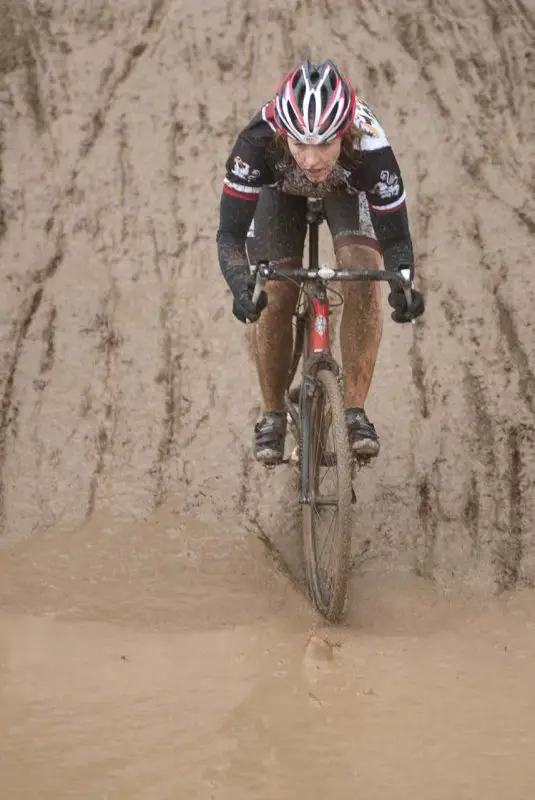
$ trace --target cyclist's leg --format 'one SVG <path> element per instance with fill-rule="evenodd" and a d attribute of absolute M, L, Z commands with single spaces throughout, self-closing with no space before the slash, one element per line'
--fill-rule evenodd
<path fill-rule="evenodd" d="M 381 292 L 380 284 L 371 282 L 343 283 L 344 303 L 340 329 L 340 343 L 345 376 L 345 397 L 350 435 L 354 449 L 360 456 L 375 456 L 379 451 L 379 441 L 374 427 L 367 418 L 364 409 L 371 383 L 381 340 L 382 326 Z M 325 200 L 326 215 L 333 239 L 338 268 L 353 269 L 383 269 L 383 262 L 370 219 L 365 194 L 354 197 L 341 192 L 327 196 Z"/>
<path fill-rule="evenodd" d="M 292 350 L 292 320 L 299 289 L 293 284 L 281 281 L 267 283 L 268 304 L 257 323 L 252 328 L 252 345 L 264 407 L 264 415 L 255 427 L 254 451 L 256 458 L 266 464 L 278 463 L 283 457 L 286 417 L 284 406 L 284 397 Z M 268 259 L 276 265 L 288 267 L 301 265 L 306 230 L 305 213 L 306 203 L 305 198 L 285 194 L 266 186 L 261 191 L 254 219 L 254 227 L 248 240 L 248 253 L 250 262 L 254 263 L 259 259 Z"/>

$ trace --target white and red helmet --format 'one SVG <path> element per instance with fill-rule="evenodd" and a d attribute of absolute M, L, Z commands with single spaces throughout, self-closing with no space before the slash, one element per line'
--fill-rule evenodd
<path fill-rule="evenodd" d="M 340 137 L 353 124 L 356 101 L 355 93 L 349 82 L 338 69 L 332 61 L 328 60 L 319 65 L 312 64 L 307 60 L 284 77 L 276 93 L 274 105 L 274 120 L 281 133 L 301 143 L 317 145 L 328 142 Z"/>

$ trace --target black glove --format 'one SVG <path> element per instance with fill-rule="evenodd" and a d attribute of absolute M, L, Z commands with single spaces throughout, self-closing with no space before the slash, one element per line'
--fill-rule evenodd
<path fill-rule="evenodd" d="M 418 317 L 424 313 L 425 307 L 424 298 L 421 292 L 413 288 L 410 290 L 412 295 L 410 303 L 408 303 L 405 293 L 398 284 L 391 286 L 391 290 L 388 296 L 388 301 L 390 305 L 394 310 L 391 315 L 392 320 L 398 323 L 407 323 Z"/>
<path fill-rule="evenodd" d="M 266 308 L 268 300 L 267 295 L 264 291 L 261 291 L 256 304 L 252 301 L 255 287 L 255 279 L 244 272 L 241 274 L 234 274 L 229 285 L 234 296 L 233 307 L 233 313 L 236 318 L 243 323 L 250 322 L 254 322 L 258 320 L 262 311 Z"/>
<path fill-rule="evenodd" d="M 411 282 L 411 300 L 408 304 L 404 290 L 398 282 L 390 282 L 390 292 L 388 296 L 388 302 L 394 310 L 391 315 L 392 320 L 399 323 L 407 323 L 424 313 L 425 307 L 423 295 L 417 290 L 412 287 L 412 282 L 414 274 L 412 251 L 412 247 L 403 242 L 398 242 L 386 249 L 383 255 L 385 270 L 396 272 L 408 270 Z"/>

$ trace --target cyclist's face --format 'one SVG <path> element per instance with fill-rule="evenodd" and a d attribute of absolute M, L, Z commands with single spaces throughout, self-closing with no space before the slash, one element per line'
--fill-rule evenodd
<path fill-rule="evenodd" d="M 303 144 L 288 138 L 288 143 L 291 154 L 299 166 L 305 173 L 311 182 L 317 183 L 326 179 L 331 173 L 340 154 L 341 146 L 341 139 L 338 138 L 332 142 L 318 145 Z"/>

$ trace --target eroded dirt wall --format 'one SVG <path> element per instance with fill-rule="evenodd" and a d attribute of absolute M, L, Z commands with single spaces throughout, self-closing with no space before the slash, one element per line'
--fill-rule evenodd
<path fill-rule="evenodd" d="M 504 588 L 533 582 L 535 571 L 533 474 L 535 355 L 532 332 L 535 280 L 531 266 L 535 228 L 534 175 L 534 10 L 520 0 L 407 1 L 395 4 L 331 2 L 222 3 L 217 0 L 84 0 L 0 0 L 0 235 L 1 305 L 0 516 L 4 537 L 26 535 L 56 523 L 73 526 L 104 507 L 119 515 L 143 517 L 172 492 L 187 510 L 212 521 L 222 536 L 227 525 L 265 530 L 275 540 L 284 538 L 286 520 L 278 499 L 289 496 L 286 473 L 267 477 L 250 460 L 251 427 L 259 408 L 259 397 L 242 327 L 231 317 L 229 299 L 217 267 L 214 238 L 224 159 L 240 126 L 272 92 L 283 70 L 305 56 L 337 59 L 381 118 L 403 167 L 421 283 L 428 294 L 426 320 L 406 330 L 385 319 L 384 338 L 368 409 L 382 436 L 383 452 L 374 469 L 361 474 L 354 547 L 385 566 L 402 563 L 447 585 L 458 578 Z"/>

